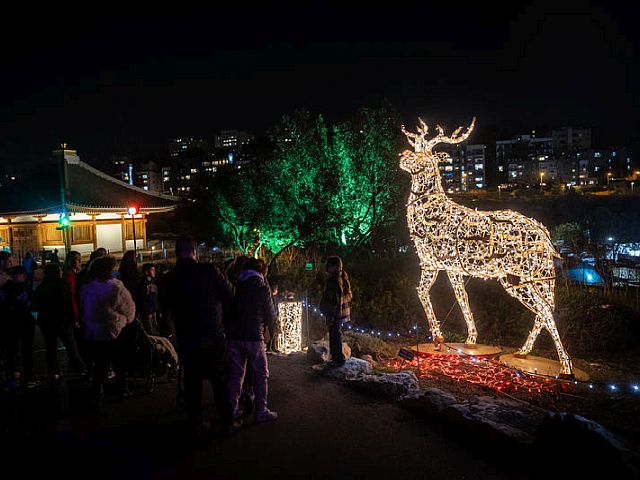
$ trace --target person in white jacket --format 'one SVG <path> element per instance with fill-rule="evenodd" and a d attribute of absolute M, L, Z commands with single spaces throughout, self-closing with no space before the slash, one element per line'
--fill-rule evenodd
<path fill-rule="evenodd" d="M 124 395 L 126 388 L 126 373 L 125 346 L 121 333 L 124 327 L 135 319 L 135 303 L 130 293 L 121 281 L 112 276 L 117 261 L 112 256 L 104 256 L 95 260 L 91 267 L 91 280 L 80 288 L 80 307 L 85 337 L 94 366 L 91 389 L 94 405 L 98 408 L 102 407 L 103 389 L 111 363 L 115 373 L 120 395 Z"/>

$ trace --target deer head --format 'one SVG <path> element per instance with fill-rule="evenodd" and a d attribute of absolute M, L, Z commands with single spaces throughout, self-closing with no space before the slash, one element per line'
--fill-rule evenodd
<path fill-rule="evenodd" d="M 461 133 L 463 127 L 459 127 L 449 136 L 445 135 L 441 125 L 436 125 L 437 135 L 432 138 L 427 138 L 428 132 L 428 127 L 423 120 L 419 118 L 420 125 L 417 128 L 417 133 L 408 132 L 403 125 L 402 130 L 407 137 L 410 144 L 414 147 L 414 151 L 406 150 L 401 154 L 400 163 L 400 168 L 411 173 L 415 173 L 427 167 L 433 168 L 437 171 L 438 163 L 441 159 L 438 153 L 433 153 L 432 148 L 441 143 L 454 144 L 460 143 L 468 138 L 474 128 L 476 117 L 473 117 L 472 121 L 465 133 Z"/>

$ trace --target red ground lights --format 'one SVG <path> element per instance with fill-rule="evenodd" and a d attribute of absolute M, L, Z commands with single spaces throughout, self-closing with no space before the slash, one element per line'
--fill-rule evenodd
<path fill-rule="evenodd" d="M 415 370 L 419 378 L 431 378 L 436 379 L 441 376 L 446 376 L 456 381 L 465 382 L 486 387 L 506 393 L 520 392 L 537 393 L 551 393 L 557 390 L 557 383 L 551 379 L 532 375 L 515 369 L 493 359 L 482 357 L 477 357 L 447 354 L 436 354 L 420 353 L 410 362 L 400 359 L 395 359 L 388 362 L 388 368 L 399 369 L 410 367 Z"/>

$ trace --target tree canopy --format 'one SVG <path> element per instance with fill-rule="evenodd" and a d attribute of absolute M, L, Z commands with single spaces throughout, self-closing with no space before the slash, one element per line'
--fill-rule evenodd
<path fill-rule="evenodd" d="M 220 226 L 215 238 L 226 243 L 232 242 L 244 253 L 258 255 L 263 247 L 274 255 L 293 245 L 302 246 L 309 243 L 340 245 L 349 248 L 363 245 L 370 241 L 374 230 L 396 218 L 399 189 L 396 144 L 399 132 L 397 117 L 389 108 L 366 108 L 359 111 L 350 121 L 328 127 L 321 115 L 315 116 L 304 110 L 282 118 L 269 132 L 269 147 L 243 171 L 218 175 L 212 183 L 210 204 L 214 219 Z"/>

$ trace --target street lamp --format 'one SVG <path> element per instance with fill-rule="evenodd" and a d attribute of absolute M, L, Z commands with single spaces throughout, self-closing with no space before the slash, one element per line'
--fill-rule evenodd
<path fill-rule="evenodd" d="M 607 189 L 609 189 L 610 178 L 612 177 L 612 172 L 608 172 L 607 175 Z"/>
<path fill-rule="evenodd" d="M 138 212 L 138 208 L 134 206 L 132 206 L 128 208 L 128 212 L 131 216 L 132 220 L 133 234 L 134 251 L 134 255 L 137 259 L 137 244 L 136 240 L 135 223 L 135 216 Z"/>
<path fill-rule="evenodd" d="M 540 186 L 541 190 L 543 186 L 543 181 L 544 173 L 542 170 L 540 173 Z"/>

